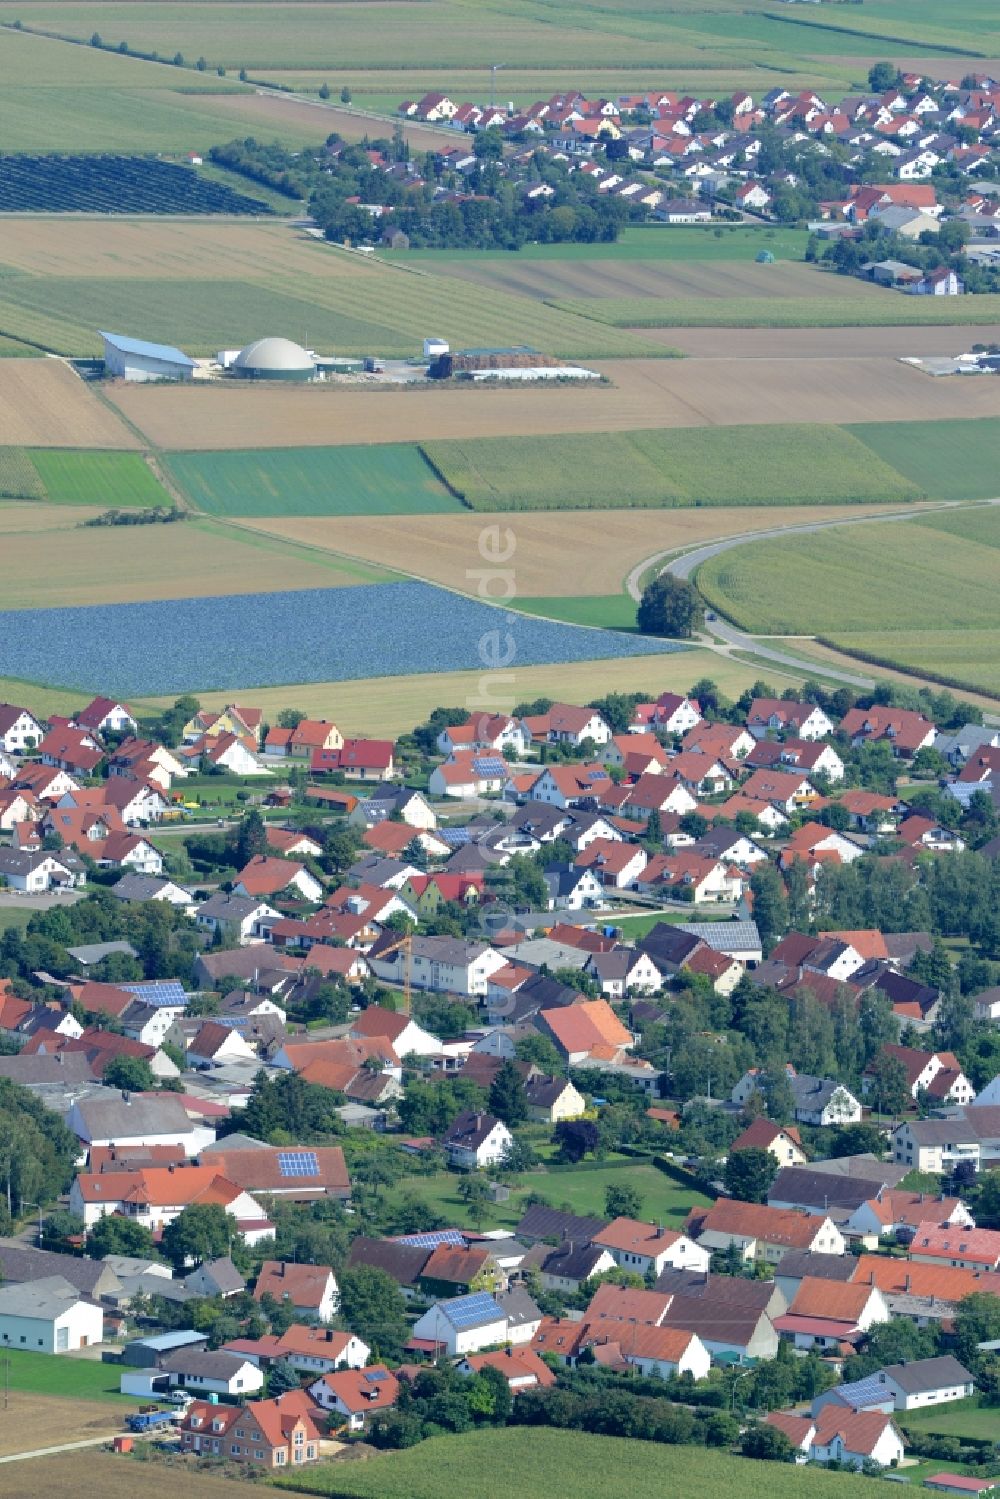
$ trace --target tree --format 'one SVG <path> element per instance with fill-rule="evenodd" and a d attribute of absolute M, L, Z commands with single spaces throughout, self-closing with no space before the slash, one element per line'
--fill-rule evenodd
<path fill-rule="evenodd" d="M 307 716 L 304 710 L 300 710 L 296 708 L 290 708 L 281 711 L 277 717 L 277 726 L 294 730 Z"/>
<path fill-rule="evenodd" d="M 853 1123 L 832 1128 L 825 1153 L 830 1159 L 859 1154 L 871 1153 L 877 1159 L 881 1159 L 884 1153 L 885 1143 L 880 1131 L 874 1126 L 860 1123 Z"/>
<path fill-rule="evenodd" d="M 561 1156 L 568 1162 L 577 1163 L 586 1155 L 593 1152 L 597 1149 L 600 1137 L 598 1127 L 592 1120 L 562 1120 L 556 1124 L 553 1133 L 553 1142 L 559 1148 Z"/>
<path fill-rule="evenodd" d="M 795 1454 L 791 1442 L 785 1433 L 772 1426 L 765 1424 L 753 1424 L 746 1431 L 741 1442 L 741 1451 L 744 1456 L 756 1459 L 789 1463 L 794 1461 Z"/>
<path fill-rule="evenodd" d="M 273 1399 L 282 1394 L 301 1388 L 301 1380 L 298 1374 L 286 1360 L 279 1360 L 270 1366 L 267 1378 L 267 1397 Z"/>
<path fill-rule="evenodd" d="M 360 1265 L 344 1270 L 338 1279 L 341 1299 L 340 1316 L 344 1325 L 370 1346 L 378 1357 L 396 1359 L 400 1356 L 410 1329 L 406 1317 L 406 1303 L 398 1284 L 384 1271 L 374 1267 Z"/>
<path fill-rule="evenodd" d="M 964 1298 L 959 1302 L 954 1321 L 954 1338 L 959 1358 L 966 1364 L 979 1362 L 978 1343 L 1000 1339 L 1000 1295 L 978 1292 Z"/>
<path fill-rule="evenodd" d="M 788 903 L 783 883 L 777 870 L 771 862 L 758 864 L 751 877 L 751 889 L 753 896 L 753 912 L 761 937 L 765 956 L 787 930 L 789 922 Z"/>
<path fill-rule="evenodd" d="M 177 1270 L 229 1254 L 238 1235 L 236 1220 L 218 1203 L 201 1204 L 195 1203 L 187 1207 L 163 1229 L 161 1249 Z"/>
<path fill-rule="evenodd" d="M 642 1198 L 636 1189 L 626 1184 L 612 1184 L 605 1189 L 605 1213 L 608 1218 L 626 1217 L 638 1219 L 642 1209 Z"/>
<path fill-rule="evenodd" d="M 550 1038 L 540 1036 L 527 1036 L 515 1042 L 516 1059 L 533 1063 L 550 1076 L 562 1074 L 564 1066 L 563 1060 Z"/>
<path fill-rule="evenodd" d="M 489 1191 L 486 1181 L 476 1173 L 471 1173 L 463 1178 L 458 1187 L 458 1195 L 466 1206 L 473 1223 L 477 1227 L 481 1224 L 487 1208 Z"/>
<path fill-rule="evenodd" d="M 726 1163 L 724 1179 L 727 1188 L 733 1197 L 748 1203 L 763 1203 L 766 1199 L 768 1191 L 777 1173 L 778 1163 L 768 1150 L 756 1148 L 748 1148 L 730 1152 Z"/>
<path fill-rule="evenodd" d="M 102 1259 L 110 1253 L 142 1257 L 155 1257 L 152 1233 L 146 1226 L 133 1219 L 126 1218 L 118 1214 L 109 1214 L 102 1217 L 86 1235 L 86 1252 L 92 1259 Z"/>
<path fill-rule="evenodd" d="M 869 70 L 868 75 L 869 87 L 873 93 L 884 93 L 898 85 L 901 76 L 897 67 L 890 62 L 883 61 L 875 63 Z"/>
<path fill-rule="evenodd" d="M 324 101 L 329 100 L 331 92 L 328 84 L 324 81 L 320 86 L 318 90 L 318 97 Z"/>
<path fill-rule="evenodd" d="M 643 591 L 637 612 L 637 626 L 642 633 L 667 636 L 675 638 L 690 638 L 703 623 L 704 609 L 701 597 L 691 583 L 663 572 L 648 583 Z"/>
<path fill-rule="evenodd" d="M 267 847 L 266 825 L 260 812 L 252 808 L 245 813 L 241 821 L 237 838 L 235 857 L 236 864 L 241 869 L 255 857 L 266 853 Z"/>
<path fill-rule="evenodd" d="M 494 1077 L 489 1094 L 489 1110 L 511 1128 L 527 1119 L 528 1115 L 528 1104 L 523 1080 L 519 1071 L 512 1061 L 505 1060 Z"/>
<path fill-rule="evenodd" d="M 886 1052 L 881 1052 L 870 1065 L 868 1071 L 871 1081 L 871 1091 L 878 1113 L 895 1117 L 903 1112 L 910 1100 L 910 1092 L 905 1068 L 899 1059 Z"/>
<path fill-rule="evenodd" d="M 345 85 L 341 88 L 340 98 L 341 102 L 346 105 L 351 104 L 352 96 L 349 86 Z"/>
<path fill-rule="evenodd" d="M 139 1092 L 150 1091 L 156 1087 L 156 1079 L 147 1058 L 123 1055 L 112 1059 L 104 1069 L 103 1080 L 107 1086 L 131 1092 Z"/>

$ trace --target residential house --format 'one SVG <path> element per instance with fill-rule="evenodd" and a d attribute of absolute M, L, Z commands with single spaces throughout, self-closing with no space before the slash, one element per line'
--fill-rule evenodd
<path fill-rule="evenodd" d="M 586 1103 L 584 1098 L 567 1078 L 539 1074 L 529 1079 L 525 1086 L 529 1120 L 554 1124 L 561 1121 L 580 1117 L 585 1111 Z"/>
<path fill-rule="evenodd" d="M 845 1238 L 828 1216 L 812 1216 L 794 1211 L 721 1198 L 707 1210 L 694 1209 L 687 1222 L 688 1231 L 705 1250 L 736 1249 L 744 1260 L 762 1259 L 775 1264 L 788 1249 L 806 1249 L 816 1253 L 843 1254 L 846 1248 Z"/>
<path fill-rule="evenodd" d="M 972 1397 L 975 1391 L 973 1376 L 953 1355 L 945 1355 L 887 1366 L 874 1376 L 891 1396 L 895 1410 L 906 1411 L 923 1409 Z"/>
<path fill-rule="evenodd" d="M 267 1470 L 291 1468 L 319 1459 L 321 1432 L 308 1410 L 313 1409 L 312 1399 L 295 1390 L 273 1399 L 232 1406 L 196 1401 L 186 1411 L 179 1425 L 181 1451 L 244 1463 Z"/>
<path fill-rule="evenodd" d="M 442 1142 L 449 1164 L 459 1169 L 469 1171 L 482 1169 L 499 1163 L 505 1158 L 513 1143 L 513 1137 L 505 1124 L 492 1115 L 465 1109 L 455 1118 L 443 1137 Z"/>
<path fill-rule="evenodd" d="M 758 698 L 753 700 L 747 713 L 746 726 L 755 739 L 762 739 L 776 733 L 791 734 L 802 740 L 813 740 L 825 738 L 834 732 L 834 724 L 822 709 L 811 703 L 801 703 L 793 700 Z"/>
<path fill-rule="evenodd" d="M 931 1221 L 918 1225 L 910 1244 L 909 1256 L 914 1262 L 945 1265 L 955 1268 L 992 1271 L 1000 1270 L 1000 1231 L 948 1225 L 938 1225 Z"/>
<path fill-rule="evenodd" d="M 479 1291 L 466 1296 L 436 1303 L 415 1322 L 413 1329 L 413 1339 L 419 1348 L 436 1356 L 442 1352 L 454 1358 L 504 1343 L 507 1337 L 508 1320 L 500 1305 L 488 1292 Z"/>
<path fill-rule="evenodd" d="M 41 723 L 27 709 L 8 703 L 0 703 L 0 748 L 9 755 L 22 755 L 34 752 L 44 737 L 44 730 Z"/>
<path fill-rule="evenodd" d="M 658 1276 L 665 1268 L 705 1271 L 709 1268 L 710 1254 L 708 1248 L 695 1243 L 686 1235 L 653 1223 L 645 1223 L 620 1216 L 594 1235 L 592 1244 L 609 1250 L 618 1266 L 645 1276 L 651 1273 Z"/>
<path fill-rule="evenodd" d="M 890 1415 L 872 1411 L 853 1411 L 831 1404 L 824 1407 L 815 1418 L 796 1415 L 790 1412 L 772 1412 L 764 1420 L 786 1435 L 798 1454 L 796 1461 L 823 1463 L 834 1462 L 859 1469 L 869 1462 L 882 1467 L 896 1467 L 904 1454 L 904 1444 L 899 1431 Z"/>
<path fill-rule="evenodd" d="M 323 1410 L 343 1417 L 347 1429 L 352 1432 L 362 1432 L 371 1416 L 394 1406 L 398 1399 L 400 1388 L 397 1378 L 382 1363 L 365 1368 L 348 1368 L 325 1374 L 308 1386 L 308 1394 Z"/>
<path fill-rule="evenodd" d="M 580 1065 L 595 1056 L 617 1055 L 633 1046 L 633 1038 L 606 1001 L 602 999 L 563 1006 L 553 1009 L 543 1009 L 538 1012 L 538 1021 L 543 1034 L 548 1034 L 560 1052 L 571 1065 Z"/>
<path fill-rule="evenodd" d="M 212 896 L 198 908 L 195 918 L 197 925 L 213 933 L 220 931 L 224 938 L 229 934 L 242 945 L 263 941 L 269 923 L 280 920 L 280 913 L 260 897 L 219 893 Z M 261 958 L 260 967 L 266 967 L 272 960 L 270 953 L 266 962 Z"/>
<path fill-rule="evenodd" d="M 323 896 L 323 887 L 304 865 L 291 860 L 262 854 L 254 856 L 239 874 L 233 884 L 233 893 L 238 896 L 259 899 L 284 895 L 298 896 L 310 902 L 318 902 Z"/>
<path fill-rule="evenodd" d="M 975 1089 L 963 1073 L 957 1057 L 951 1052 L 925 1052 L 914 1048 L 891 1044 L 885 1044 L 881 1054 L 899 1062 L 905 1071 L 907 1088 L 914 1101 L 922 1094 L 938 1104 L 949 1103 L 964 1105 L 970 1104 L 975 1096 Z M 874 1096 L 873 1064 L 869 1064 L 863 1082 L 863 1090 L 869 1097 Z"/>
<path fill-rule="evenodd" d="M 259 1302 L 265 1295 L 269 1295 L 279 1304 L 290 1307 L 300 1316 L 309 1317 L 321 1323 L 330 1322 L 338 1309 L 340 1300 L 338 1285 L 333 1271 L 329 1266 L 291 1263 L 285 1261 L 265 1260 L 262 1265 L 254 1288 L 254 1299 Z"/>
<path fill-rule="evenodd" d="M 791 1341 L 797 1351 L 806 1352 L 813 1349 L 837 1352 L 846 1343 L 853 1343 L 873 1326 L 890 1320 L 889 1309 L 880 1291 L 872 1285 L 855 1282 L 837 1284 L 825 1279 L 805 1277 L 802 1281 L 786 1313 L 775 1320 L 775 1327 L 781 1336 Z"/>
<path fill-rule="evenodd" d="M 40 849 L 32 852 L 0 847 L 0 879 L 12 890 L 27 894 L 40 893 L 51 889 L 68 888 L 84 883 L 86 871 L 81 861 L 75 856 L 60 850 L 59 854 Z"/>
<path fill-rule="evenodd" d="M 573 1294 L 593 1278 L 615 1268 L 617 1262 L 609 1250 L 594 1243 L 566 1240 L 545 1254 L 539 1266 L 539 1276 L 543 1289 Z"/>
<path fill-rule="evenodd" d="M 807 1160 L 797 1128 L 793 1126 L 782 1127 L 762 1115 L 754 1119 L 730 1147 L 730 1153 L 745 1149 L 766 1150 L 781 1165 L 804 1165 Z"/>
<path fill-rule="evenodd" d="M 482 1354 L 468 1354 L 457 1366 L 458 1372 L 464 1375 L 476 1375 L 486 1368 L 495 1369 L 504 1376 L 513 1396 L 526 1389 L 548 1388 L 556 1383 L 556 1376 L 546 1363 L 532 1349 L 524 1347 L 511 1347 L 504 1350 Z"/>
<path fill-rule="evenodd" d="M 608 743 L 612 736 L 611 729 L 601 714 L 595 709 L 559 703 L 553 703 L 546 713 L 523 719 L 524 726 L 534 741 L 569 745 L 578 750 L 587 740 L 598 746 Z"/>

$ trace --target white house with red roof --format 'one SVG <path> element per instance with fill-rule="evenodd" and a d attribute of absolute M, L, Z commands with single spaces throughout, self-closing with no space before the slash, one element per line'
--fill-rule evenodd
<path fill-rule="evenodd" d="M 107 734 L 138 733 L 138 723 L 128 706 L 118 701 L 104 696 L 97 696 L 85 708 L 75 715 L 73 721 L 76 726 L 97 735 Z"/>
<path fill-rule="evenodd" d="M 371 1416 L 394 1406 L 398 1399 L 400 1387 L 397 1378 L 382 1364 L 360 1369 L 344 1369 L 325 1374 L 308 1387 L 309 1394 L 323 1410 L 344 1417 L 349 1430 L 353 1432 L 362 1431 Z"/>
<path fill-rule="evenodd" d="M 0 748 L 9 754 L 19 755 L 32 752 L 39 744 L 44 736 L 44 730 L 41 723 L 27 709 L 8 703 L 0 703 Z"/>
<path fill-rule="evenodd" d="M 591 1243 L 609 1251 L 619 1267 L 644 1276 L 648 1273 L 658 1275 L 666 1268 L 704 1272 L 709 1269 L 711 1257 L 709 1250 L 700 1246 L 684 1234 L 655 1223 L 648 1223 L 626 1217 L 618 1217 L 592 1237 Z"/>
<path fill-rule="evenodd" d="M 262 854 L 254 856 L 238 875 L 233 885 L 234 894 L 255 898 L 273 897 L 281 894 L 297 895 L 310 902 L 318 902 L 323 896 L 323 886 L 303 864 L 287 859 Z"/>
<path fill-rule="evenodd" d="M 783 699 L 757 698 L 751 704 L 746 717 L 746 725 L 750 733 L 759 740 L 775 733 L 791 733 L 800 739 L 809 740 L 824 738 L 833 733 L 834 724 L 824 711 L 814 704 Z"/>
<path fill-rule="evenodd" d="M 441 1052 L 441 1041 L 416 1023 L 411 1017 L 400 1012 L 385 1009 L 378 1005 L 370 1005 L 352 1020 L 348 1035 L 350 1039 L 367 1041 L 377 1039 L 388 1042 L 398 1057 L 435 1055 Z"/>

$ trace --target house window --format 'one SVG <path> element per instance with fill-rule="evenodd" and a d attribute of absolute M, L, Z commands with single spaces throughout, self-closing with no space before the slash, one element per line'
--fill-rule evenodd
<path fill-rule="evenodd" d="M 275 1453 L 275 1464 L 280 1466 L 285 1464 L 286 1459 L 286 1455 L 284 1451 L 279 1448 Z"/>

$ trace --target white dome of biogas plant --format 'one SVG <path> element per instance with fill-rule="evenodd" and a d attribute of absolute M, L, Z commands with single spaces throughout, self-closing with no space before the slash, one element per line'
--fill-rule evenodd
<path fill-rule="evenodd" d="M 240 351 L 231 367 L 232 373 L 236 378 L 271 380 L 312 380 L 316 375 L 315 361 L 307 351 L 295 342 L 282 337 L 264 337 L 253 342 Z"/>

